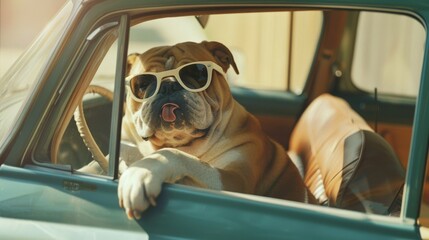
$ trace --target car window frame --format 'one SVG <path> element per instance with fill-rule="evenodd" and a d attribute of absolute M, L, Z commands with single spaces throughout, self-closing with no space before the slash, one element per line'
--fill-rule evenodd
<path fill-rule="evenodd" d="M 71 67 L 73 70 L 68 73 L 61 89 L 74 89 L 69 91 L 64 90 L 60 99 L 56 101 L 56 108 L 50 115 L 49 124 L 44 125 L 44 134 L 39 134 L 34 148 L 31 152 L 31 162 L 27 161 L 26 163 L 54 169 L 64 170 L 68 172 L 76 172 L 70 165 L 56 164 L 55 161 L 60 141 L 64 133 L 65 127 L 72 118 L 73 113 L 69 108 L 80 98 L 75 96 L 82 88 L 82 84 L 90 84 L 92 78 L 91 74 L 95 74 L 104 55 L 100 56 L 103 52 L 96 48 L 105 40 L 105 38 L 111 29 L 117 31 L 116 41 L 120 41 L 123 46 L 118 45 L 116 59 L 115 79 L 114 83 L 116 88 L 120 88 L 125 89 L 123 78 L 126 65 L 127 46 L 128 42 L 129 15 L 125 13 L 121 13 L 101 19 L 89 32 L 85 37 L 85 42 L 80 48 Z M 113 120 L 110 129 L 112 134 L 109 140 L 109 151 L 110 165 L 115 166 L 112 171 L 106 176 L 100 176 L 103 178 L 118 178 L 117 169 L 118 160 L 115 161 L 114 158 L 119 159 L 119 142 L 115 139 L 120 138 L 120 129 L 122 117 L 123 107 L 119 102 L 124 100 L 124 90 L 120 91 L 114 91 L 114 97 L 112 111 L 111 119 Z M 114 41 L 108 40 L 110 45 L 111 47 Z M 89 65 L 84 65 L 83 62 L 89 62 Z M 51 129 L 52 125 L 58 126 Z M 50 160 L 46 163 L 44 160 Z M 64 116 L 66 112 L 68 116 Z"/>

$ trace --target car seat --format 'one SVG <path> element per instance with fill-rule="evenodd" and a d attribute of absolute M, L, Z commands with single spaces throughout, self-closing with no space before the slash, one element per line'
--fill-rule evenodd
<path fill-rule="evenodd" d="M 317 200 L 321 205 L 370 213 L 383 214 L 397 214 L 400 209 L 400 199 L 405 177 L 405 172 L 398 158 L 389 144 L 379 135 L 372 130 L 365 121 L 343 100 L 328 94 L 323 94 L 314 100 L 304 112 L 294 129 L 291 136 L 289 154 L 302 173 L 304 181 Z"/>

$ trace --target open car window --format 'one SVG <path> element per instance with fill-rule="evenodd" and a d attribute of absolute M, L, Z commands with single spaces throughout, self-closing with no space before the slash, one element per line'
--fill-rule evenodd
<path fill-rule="evenodd" d="M 425 41 L 426 40 L 424 26 L 415 19 L 408 16 L 400 16 L 392 14 L 382 13 L 368 13 L 364 12 L 360 14 L 357 26 L 357 35 L 354 52 L 352 74 L 352 78 L 357 87 L 368 92 L 373 92 L 376 87 L 380 93 L 408 97 L 415 97 L 417 94 L 421 77 Z M 376 33 L 381 37 L 374 39 L 368 37 Z M 378 62 L 384 62 L 383 66 L 379 66 Z M 408 78 L 408 82 L 403 80 Z"/>
<path fill-rule="evenodd" d="M 227 74 L 230 87 L 251 89 L 244 98 L 237 97 L 238 101 L 262 123 L 264 130 L 275 124 L 273 134 L 287 128 L 288 135 L 267 135 L 274 140 L 291 155 L 298 169 L 302 170 L 303 180 L 316 199 L 318 205 L 382 215 L 399 216 L 410 145 L 398 145 L 389 134 L 380 134 L 374 130 L 374 121 L 364 115 L 341 99 L 333 100 L 329 97 L 315 103 L 320 103 L 320 109 L 308 107 L 312 102 L 310 89 L 325 77 L 330 86 L 321 86 L 314 91 L 336 87 L 339 81 L 350 81 L 345 71 L 338 67 L 343 62 L 335 61 L 329 66 L 324 64 L 332 58 L 342 55 L 350 55 L 352 70 L 364 76 L 372 74 L 364 65 L 366 56 L 358 46 L 346 53 L 337 51 L 344 44 L 359 45 L 362 37 L 368 42 L 377 41 L 381 33 L 375 32 L 355 31 L 355 38 L 349 39 L 341 35 L 328 39 L 323 27 L 329 17 L 338 17 L 345 24 L 337 26 L 340 33 L 345 30 L 348 17 L 354 18 L 378 13 L 351 11 L 281 11 L 262 13 L 211 14 L 204 29 L 194 16 L 173 17 L 151 20 L 135 18 L 129 31 L 127 54 L 142 53 L 154 47 L 175 44 L 183 42 L 220 41 L 230 49 L 236 61 L 240 74 L 231 67 Z M 82 59 L 87 65 L 84 71 L 71 76 L 80 80 L 63 104 L 64 115 L 53 120 L 57 125 L 43 138 L 46 142 L 40 143 L 34 154 L 35 162 L 70 166 L 77 175 L 83 173 L 95 176 L 107 176 L 113 171 L 122 174 L 126 167 L 143 158 L 146 153 L 139 150 L 139 142 L 134 142 L 124 126 L 121 133 L 122 141 L 116 145 L 112 145 L 112 103 L 113 97 L 107 97 L 96 94 L 84 94 L 84 90 L 93 91 L 88 86 L 97 85 L 115 93 L 121 90 L 116 88 L 115 79 L 121 66 L 119 53 L 118 36 L 121 37 L 120 20 L 108 20 L 98 25 L 88 37 L 88 48 L 82 51 Z M 95 154 L 81 136 L 86 134 L 79 131 L 73 114 L 82 100 L 86 122 L 105 162 L 105 167 L 93 161 Z M 323 107 L 336 110 L 345 109 L 354 113 L 344 117 L 336 115 L 324 120 L 333 123 L 340 122 L 351 116 L 351 129 L 363 134 L 358 136 L 346 131 L 335 131 L 339 125 L 322 125 Z M 365 149 L 360 144 L 367 140 L 377 146 L 367 154 L 377 153 L 368 161 L 363 154 L 355 158 L 345 156 Z M 159 116 L 165 121 L 173 122 L 177 117 L 174 113 L 176 105 L 163 106 Z M 266 99 L 270 101 L 262 112 L 253 112 L 252 104 L 264 104 Z M 107 156 L 110 151 L 119 146 L 120 151 L 118 160 Z M 417 65 L 422 65 L 421 54 L 410 56 Z M 411 75 L 420 77 L 421 67 L 409 69 Z M 376 74 L 367 79 L 363 85 L 368 86 L 378 79 Z M 389 37 L 392 45 L 403 43 L 394 37 Z M 139 140 L 147 141 L 145 133 L 137 132 Z M 284 108 L 284 112 L 269 112 L 272 107 Z M 325 162 L 326 156 L 339 160 L 333 163 Z M 323 51 L 322 46 L 334 47 L 335 51 Z M 377 64 L 383 67 L 387 60 L 383 58 Z M 124 94 L 129 98 L 130 90 L 126 88 Z M 408 16 L 391 14 L 393 19 L 397 16 L 401 18 Z M 302 149 L 313 149 L 317 152 L 306 152 Z M 306 116 L 312 116 L 308 123 L 301 123 L 307 120 Z M 336 93 L 333 89 L 321 93 Z M 409 136 L 412 126 L 406 126 Z M 409 115 L 408 121 L 413 122 L 413 115 Z M 396 34 L 401 37 L 404 33 L 399 30 Z M 187 183 L 187 179 L 179 179 L 181 183 Z M 328 143 L 339 132 L 343 133 Z M 324 136 L 327 142 L 319 143 Z M 387 170 L 383 165 L 394 166 Z M 226 22 L 233 22 L 225 29 Z M 425 43 L 424 37 L 419 43 Z M 356 29 L 357 24 L 350 29 Z M 309 108 L 311 113 L 305 113 Z M 370 54 L 377 54 L 376 50 Z M 111 164 L 117 160 L 118 164 Z"/>

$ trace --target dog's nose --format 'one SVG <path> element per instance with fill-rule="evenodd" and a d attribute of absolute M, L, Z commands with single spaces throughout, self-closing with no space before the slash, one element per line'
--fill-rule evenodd
<path fill-rule="evenodd" d="M 170 94 L 176 91 L 183 89 L 177 80 L 173 77 L 168 77 L 162 80 L 159 92 L 161 94 Z"/>

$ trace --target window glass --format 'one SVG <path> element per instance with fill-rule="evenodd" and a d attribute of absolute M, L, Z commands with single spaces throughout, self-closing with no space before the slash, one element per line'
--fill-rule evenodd
<path fill-rule="evenodd" d="M 61 164 L 71 165 L 73 169 L 82 170 L 81 168 L 85 167 L 85 172 L 89 173 L 106 175 L 108 171 L 107 156 L 109 152 L 109 145 L 112 110 L 112 103 L 116 64 L 118 45 L 116 39 L 118 34 L 116 26 L 105 34 L 95 37 L 101 41 L 99 45 L 93 44 L 96 46 L 95 53 L 91 58 L 90 64 L 88 64 L 86 73 L 81 78 L 82 84 L 87 87 L 77 89 L 75 98 L 79 101 L 71 101 L 78 106 L 81 105 L 81 112 L 77 107 L 74 113 L 67 113 L 70 119 L 62 137 L 58 149 L 58 155 L 52 156 L 54 163 Z M 95 164 L 94 159 L 98 159 L 104 163 L 100 169 L 100 164 Z M 114 21 L 105 25 L 110 26 L 118 25 Z"/>
<path fill-rule="evenodd" d="M 200 42 L 206 40 L 218 41 L 224 44 L 233 52 L 235 60 L 241 73 L 230 81 L 232 85 L 242 86 L 260 89 L 272 89 L 286 91 L 301 92 L 312 64 L 321 30 L 322 12 L 318 11 L 308 11 L 304 12 L 255 13 L 218 15 L 211 15 L 205 28 L 201 27 L 194 16 L 174 18 L 168 18 L 144 22 L 131 27 L 128 54 L 142 53 L 153 47 L 174 44 L 187 41 Z M 148 150 L 138 144 L 150 145 L 154 142 L 147 142 L 150 137 L 156 142 L 158 136 L 148 128 L 144 128 L 143 119 L 148 113 L 141 105 L 128 102 L 126 108 L 138 113 L 125 115 L 123 121 L 128 121 L 129 125 L 123 123 L 120 160 L 123 167 L 128 165 L 155 151 L 152 144 Z M 99 85 L 113 91 L 118 47 L 116 43 L 110 45 L 117 36 L 116 30 L 105 34 L 103 38 L 112 40 L 106 40 L 97 46 L 95 57 L 90 63 L 89 69 L 83 78 L 82 83 L 85 89 L 88 85 Z M 88 139 L 84 140 L 80 137 L 85 134 L 77 130 L 75 118 L 70 121 L 61 143 L 57 163 L 70 164 L 76 169 L 84 167 L 82 171 L 99 174 L 106 174 L 106 169 L 91 164 L 95 151 L 87 152 Z M 83 97 L 83 106 L 87 122 L 95 140 L 95 144 L 100 148 L 102 157 L 108 154 L 110 133 L 111 111 L 110 101 L 99 95 L 89 94 L 85 95 L 78 92 L 78 97 Z M 156 111 L 151 111 L 156 114 L 147 118 L 159 120 L 162 118 L 165 129 L 174 126 L 173 122 L 182 115 L 175 114 L 179 104 L 168 102 L 163 102 Z M 142 72 L 141 64 L 136 61 L 135 72 Z M 174 139 L 179 141 L 187 137 L 177 135 Z M 147 88 L 142 84 L 140 91 L 146 93 Z M 202 131 L 192 131 L 192 134 L 206 134 Z M 166 136 L 173 135 L 175 131 L 166 131 Z M 167 144 L 160 147 L 171 147 Z M 187 142 L 184 146 L 189 147 Z"/>
<path fill-rule="evenodd" d="M 209 39 L 218 41 L 227 45 L 233 52 L 241 74 L 234 79 L 233 84 L 241 86 L 259 89 L 286 90 L 291 90 L 298 93 L 301 92 L 308 74 L 315 52 L 321 29 L 322 17 L 322 12 L 318 11 L 305 11 L 301 12 L 285 12 L 263 13 L 216 15 L 210 16 L 206 29 Z"/>
<path fill-rule="evenodd" d="M 229 80 L 231 85 L 242 86 L 249 88 L 301 92 L 311 68 L 320 36 L 323 19 L 323 11 L 304 11 L 296 12 L 254 13 L 210 15 L 206 25 L 202 28 L 193 16 L 187 17 L 158 19 L 132 26 L 130 33 L 129 53 L 142 53 L 155 46 L 171 45 L 181 42 L 189 41 L 200 42 L 204 40 L 211 40 L 220 42 L 227 46 L 232 52 L 241 74 L 234 76 L 234 71 L 229 71 Z M 169 133 L 174 136 L 175 132 L 169 129 L 177 117 L 174 111 L 179 107 L 169 102 L 162 102 L 156 110 L 145 112 L 142 103 L 130 107 L 135 109 L 136 115 L 128 115 L 128 126 L 139 128 L 125 131 L 129 138 L 130 142 L 122 145 L 122 149 L 127 149 L 127 155 L 120 155 L 127 165 L 144 155 L 152 153 L 154 149 L 147 150 L 146 146 L 164 136 L 160 133 L 146 127 L 144 121 L 150 122 L 154 126 L 165 126 Z M 373 211 L 369 208 L 364 210 L 369 213 L 376 213 L 387 214 L 387 209 L 394 205 L 395 214 L 400 213 L 400 196 L 397 187 L 402 187 L 402 173 L 399 169 L 392 192 L 386 191 L 390 202 L 384 205 L 367 196 L 360 196 L 365 207 L 370 205 L 379 210 Z M 156 60 L 145 66 L 149 69 L 158 67 L 163 69 L 172 67 L 164 59 L 168 54 L 154 55 L 160 57 L 161 67 Z M 153 81 L 135 78 L 136 85 L 141 86 L 142 97 L 148 91 L 150 83 L 156 89 Z M 350 20 L 342 17 L 355 17 L 359 12 L 342 12 L 332 15 L 336 20 L 343 21 Z M 142 73 L 143 69 L 141 61 L 132 60 L 135 64 L 133 74 Z M 331 34 L 343 34 L 342 28 L 337 31 L 327 31 L 324 41 L 333 40 Z M 331 21 L 329 27 L 336 30 L 345 24 L 335 25 L 336 21 Z M 350 192 L 351 202 L 357 201 L 357 197 Z M 365 179 L 360 183 L 363 188 L 372 186 L 366 185 Z M 371 35 L 370 41 L 378 41 L 376 35 Z M 146 117 L 141 115 L 154 113 L 155 116 Z M 144 107 L 156 105 L 148 102 Z M 177 141 L 182 140 L 183 136 L 177 136 Z M 137 85 L 146 81 L 147 85 Z M 141 153 L 136 149 L 141 145 Z M 341 47 L 333 43 L 332 47 Z M 318 86 L 328 89 L 330 86 Z M 265 100 L 262 95 L 258 100 Z M 271 106 L 267 105 L 267 113 Z M 288 110 L 288 105 L 283 107 Z M 295 112 L 298 118 L 299 113 Z M 343 139 L 343 135 L 338 138 Z M 163 147 L 168 145 L 158 145 Z"/>
<path fill-rule="evenodd" d="M 301 93 L 307 80 L 307 77 L 311 68 L 313 60 L 317 47 L 322 27 L 323 15 L 321 11 L 312 11 L 300 12 L 293 12 L 293 31 L 291 31 L 292 37 L 291 69 L 290 72 L 290 84 L 289 89 L 296 93 Z"/>
<path fill-rule="evenodd" d="M 376 87 L 379 93 L 393 94 L 403 96 L 417 96 L 422 68 L 425 39 L 425 31 L 423 26 L 416 20 L 408 16 L 403 16 L 395 14 L 368 12 L 362 12 L 359 16 L 352 71 L 352 79 L 354 84 L 359 88 L 372 93 Z"/>

